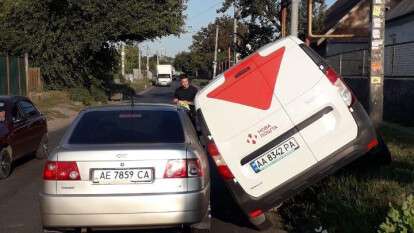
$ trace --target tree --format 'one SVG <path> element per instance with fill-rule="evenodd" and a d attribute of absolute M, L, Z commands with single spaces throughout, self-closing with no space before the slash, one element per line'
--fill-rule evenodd
<path fill-rule="evenodd" d="M 143 41 L 149 39 L 153 39 L 172 34 L 179 35 L 182 31 L 185 17 L 183 13 L 187 1 L 165 0 L 144 1 L 128 0 L 91 0 L 87 1 L 71 0 L 3 0 L 0 4 L 0 22 L 2 29 L 0 36 L 0 51 L 5 51 L 11 53 L 19 53 L 28 52 L 34 64 L 41 67 L 44 80 L 50 88 L 99 85 L 110 83 L 113 73 L 117 70 L 118 53 L 116 49 L 117 42 Z"/>
<path fill-rule="evenodd" d="M 242 57 L 246 56 L 264 45 L 279 38 L 280 26 L 279 16 L 280 8 L 280 0 L 266 0 L 262 1 L 246 0 L 225 0 L 222 8 L 218 11 L 225 12 L 230 9 L 231 6 L 235 5 L 239 10 L 240 14 L 238 20 L 241 20 L 247 27 L 248 32 L 243 40 L 239 40 L 242 45 L 238 46 L 242 49 L 237 52 L 241 53 Z M 246 48 L 247 43 L 251 46 L 251 50 Z"/>
<path fill-rule="evenodd" d="M 192 62 L 191 52 L 182 52 L 180 53 L 179 53 L 175 56 L 174 63 L 173 63 L 176 70 L 179 71 L 183 72 L 187 74 L 191 74 L 193 69 Z"/>
<path fill-rule="evenodd" d="M 326 6 L 325 0 L 314 0 L 313 3 L 313 32 L 316 34 L 322 33 L 324 26 L 325 15 L 327 8 L 327 4 Z M 299 22 L 300 20 L 299 29 L 299 38 L 304 39 L 307 37 L 307 0 L 302 0 L 300 6 L 300 13 L 299 15 L 300 17 Z"/>
<path fill-rule="evenodd" d="M 240 41 L 239 51 L 243 57 L 248 55 L 262 46 L 275 40 L 281 36 L 280 31 L 281 27 L 280 20 L 281 0 L 265 0 L 261 1 L 247 0 L 225 0 L 222 7 L 219 11 L 221 12 L 225 12 L 230 9 L 231 6 L 235 5 L 240 11 L 239 19 L 247 26 L 248 32 L 245 37 L 245 39 Z M 321 31 L 323 27 L 323 21 L 326 8 L 325 0 L 314 0 L 315 4 L 313 15 L 314 19 L 314 31 L 317 32 Z M 300 16 L 299 35 L 300 39 L 305 39 L 307 32 L 307 7 L 306 0 L 301 0 Z M 251 50 L 245 48 L 248 43 L 251 47 Z"/>
<path fill-rule="evenodd" d="M 195 75 L 196 73 L 200 76 L 206 78 L 212 76 L 212 66 L 214 58 L 216 24 L 219 28 L 218 52 L 218 61 L 224 61 L 228 59 L 228 49 L 233 50 L 233 42 L 232 38 L 233 34 L 233 19 L 227 16 L 222 16 L 224 17 L 216 18 L 215 23 L 210 23 L 205 27 L 201 28 L 193 37 L 193 41 L 190 47 L 191 52 L 187 57 L 191 57 L 191 74 Z M 239 23 L 239 35 L 244 36 L 247 30 L 244 24 Z"/>

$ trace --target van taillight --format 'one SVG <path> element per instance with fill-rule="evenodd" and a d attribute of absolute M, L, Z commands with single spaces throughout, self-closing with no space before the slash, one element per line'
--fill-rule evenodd
<path fill-rule="evenodd" d="M 343 100 L 347 105 L 349 108 L 354 103 L 355 99 L 355 98 L 352 92 L 351 91 L 343 81 L 339 75 L 337 74 L 333 68 L 329 67 L 326 71 L 325 73 L 330 82 L 336 87 L 339 93 Z"/>
<path fill-rule="evenodd" d="M 80 180 L 80 175 L 78 167 L 76 162 L 70 161 L 59 162 L 57 161 L 47 161 L 44 168 L 43 175 L 43 179 L 46 180 L 65 180 L 69 181 L 74 180 Z"/>
<path fill-rule="evenodd" d="M 221 176 L 224 180 L 230 180 L 234 178 L 234 176 L 223 159 L 217 148 L 216 144 L 213 142 L 209 142 L 207 146 L 207 150 L 210 155 L 213 159 L 218 169 L 218 171 Z"/>
<path fill-rule="evenodd" d="M 169 160 L 167 163 L 166 168 L 164 174 L 164 178 L 186 178 L 197 177 L 201 177 L 204 175 L 203 170 L 200 159 L 178 159 L 176 160 Z"/>

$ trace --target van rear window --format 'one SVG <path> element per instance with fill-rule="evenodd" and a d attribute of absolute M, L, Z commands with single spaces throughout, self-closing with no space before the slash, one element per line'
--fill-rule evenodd
<path fill-rule="evenodd" d="M 126 111 L 96 111 L 85 113 L 81 118 L 75 127 L 69 139 L 69 144 L 113 144 L 136 143 L 180 143 L 184 142 L 184 135 L 182 125 L 178 113 L 174 111 L 150 110 L 136 111 Z"/>

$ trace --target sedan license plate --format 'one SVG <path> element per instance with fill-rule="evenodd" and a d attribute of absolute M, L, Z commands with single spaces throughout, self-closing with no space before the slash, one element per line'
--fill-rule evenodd
<path fill-rule="evenodd" d="M 92 172 L 92 182 L 95 184 L 125 184 L 146 183 L 153 181 L 154 170 L 151 168 L 130 168 L 128 169 L 94 169 Z"/>
<path fill-rule="evenodd" d="M 293 136 L 285 141 L 279 144 L 266 152 L 256 159 L 251 162 L 250 163 L 251 168 L 253 169 L 255 173 L 258 173 L 269 167 L 287 156 L 299 148 L 299 145 Z"/>

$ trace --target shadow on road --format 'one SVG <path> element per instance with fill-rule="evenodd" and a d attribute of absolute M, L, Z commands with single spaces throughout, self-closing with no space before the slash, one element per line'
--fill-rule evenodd
<path fill-rule="evenodd" d="M 252 228 L 252 227 L 247 218 L 233 198 L 231 192 L 226 188 L 225 184 L 219 175 L 213 161 L 209 158 L 210 167 L 211 173 L 211 211 L 212 217 L 224 222 L 233 224 L 242 227 Z"/>

